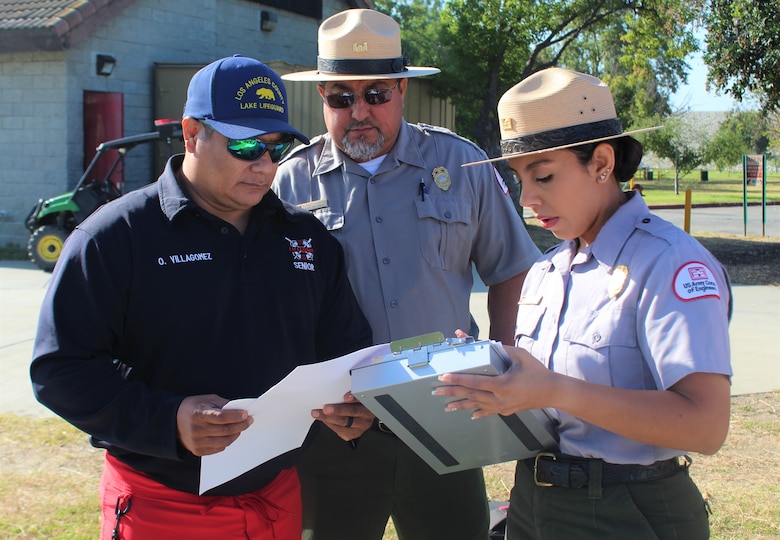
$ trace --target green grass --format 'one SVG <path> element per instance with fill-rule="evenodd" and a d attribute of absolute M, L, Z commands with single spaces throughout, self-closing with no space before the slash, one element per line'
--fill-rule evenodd
<path fill-rule="evenodd" d="M 60 419 L 30 419 L 8 414 L 0 414 L 0 457 L 0 538 L 31 539 L 85 539 L 96 538 L 100 519 L 98 499 L 98 487 L 102 466 L 102 452 L 89 446 L 87 436 Z"/>
<path fill-rule="evenodd" d="M 685 194 L 687 189 L 691 189 L 691 201 L 692 205 L 703 204 L 721 204 L 730 203 L 743 204 L 743 181 L 741 172 L 717 171 L 708 171 L 708 181 L 704 182 L 700 181 L 700 171 L 696 170 L 680 178 L 677 194 L 674 189 L 674 171 L 655 169 L 653 180 L 644 180 L 640 171 L 635 178 L 635 182 L 642 184 L 645 201 L 649 206 L 660 205 L 679 205 L 685 203 Z M 766 188 L 766 202 L 780 202 L 780 173 L 772 173 L 767 175 Z M 760 203 L 762 199 L 763 186 L 747 186 L 747 197 L 748 203 Z"/>
<path fill-rule="evenodd" d="M 87 540 L 96 538 L 99 525 L 98 487 L 103 463 L 102 452 L 89 446 L 86 435 L 58 418 L 38 419 L 0 413 L 0 539 L 28 539 Z M 780 537 L 780 456 L 776 448 L 780 427 L 780 391 L 732 397 L 732 413 L 729 436 L 723 448 L 713 456 L 695 455 L 691 474 L 712 507 L 711 526 L 713 540 L 766 540 Z M 510 462 L 484 468 L 488 496 L 494 500 L 506 500 L 513 481 L 514 464 Z M 383 540 L 398 540 L 391 522 L 389 523 Z"/>
<path fill-rule="evenodd" d="M 27 260 L 28 258 L 26 250 L 27 249 L 20 246 L 11 244 L 13 245 L 0 246 L 0 260 Z"/>

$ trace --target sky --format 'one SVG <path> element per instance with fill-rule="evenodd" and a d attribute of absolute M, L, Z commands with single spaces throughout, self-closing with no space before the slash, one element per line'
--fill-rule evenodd
<path fill-rule="evenodd" d="M 724 111 L 729 111 L 735 108 L 736 102 L 727 95 L 718 95 L 713 92 L 706 92 L 706 85 L 707 67 L 703 62 L 701 52 L 695 54 L 688 58 L 688 63 L 691 68 L 688 75 L 688 83 L 671 96 L 671 104 L 674 109 L 686 109 L 697 112 Z"/>

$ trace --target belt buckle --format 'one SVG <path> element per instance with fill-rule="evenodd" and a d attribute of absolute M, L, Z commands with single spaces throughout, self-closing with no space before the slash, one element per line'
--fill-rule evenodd
<path fill-rule="evenodd" d="M 377 428 L 382 432 L 389 434 L 393 434 L 393 431 L 383 422 L 378 420 L 377 424 Z"/>
<path fill-rule="evenodd" d="M 542 482 L 538 480 L 538 467 L 539 459 L 545 457 L 549 457 L 554 461 L 558 460 L 555 455 L 556 454 L 543 452 L 536 455 L 534 461 L 534 481 L 536 485 L 540 487 L 551 487 L 555 484 L 550 483 Z"/>

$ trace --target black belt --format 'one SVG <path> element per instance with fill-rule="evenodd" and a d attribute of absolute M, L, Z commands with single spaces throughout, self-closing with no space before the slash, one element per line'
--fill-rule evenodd
<path fill-rule="evenodd" d="M 650 481 L 669 477 L 680 471 L 688 468 L 691 462 L 687 456 L 656 462 L 650 465 L 622 464 L 611 464 L 598 459 L 592 459 L 549 453 L 540 453 L 533 460 L 534 480 L 537 486 L 547 487 L 556 486 L 560 487 L 577 488 L 588 486 L 592 476 L 594 481 L 600 468 L 600 484 L 604 485 Z"/>

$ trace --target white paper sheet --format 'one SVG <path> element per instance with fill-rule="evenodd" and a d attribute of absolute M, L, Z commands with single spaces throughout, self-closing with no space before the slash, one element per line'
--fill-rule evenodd
<path fill-rule="evenodd" d="M 222 452 L 202 457 L 199 494 L 226 482 L 277 456 L 301 446 L 312 424 L 311 409 L 320 409 L 323 405 L 343 402 L 343 395 L 351 389 L 350 372 L 352 368 L 370 363 L 373 358 L 390 353 L 389 343 L 366 348 L 326 362 L 299 366 L 263 395 L 257 398 L 235 400 L 226 404 L 225 408 L 246 409 L 254 419 L 254 423 Z"/>

